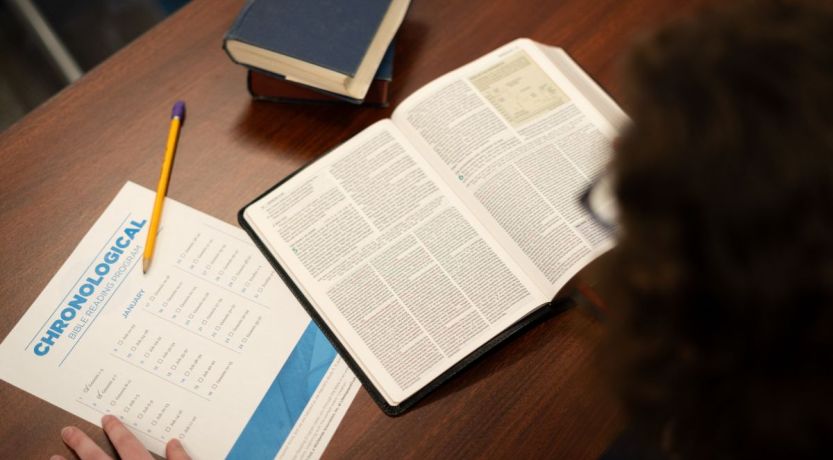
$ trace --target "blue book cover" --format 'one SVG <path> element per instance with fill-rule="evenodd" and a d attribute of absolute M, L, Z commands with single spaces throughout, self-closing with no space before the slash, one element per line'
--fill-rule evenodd
<path fill-rule="evenodd" d="M 390 5 L 392 0 L 251 0 L 244 8 L 226 36 L 226 40 L 235 40 L 310 63 L 351 77 L 355 75 L 376 32 Z"/>

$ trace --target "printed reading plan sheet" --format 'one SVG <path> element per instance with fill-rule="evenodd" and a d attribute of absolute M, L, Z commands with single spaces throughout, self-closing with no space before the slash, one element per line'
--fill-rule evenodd
<path fill-rule="evenodd" d="M 153 262 L 147 274 L 142 274 L 141 263 L 154 196 L 153 192 L 128 182 L 0 346 L 0 378 L 97 425 L 104 414 L 117 415 L 151 451 L 163 455 L 166 441 L 176 436 L 194 458 L 319 457 L 358 389 L 358 382 L 261 254 L 241 230 L 167 198 Z"/>

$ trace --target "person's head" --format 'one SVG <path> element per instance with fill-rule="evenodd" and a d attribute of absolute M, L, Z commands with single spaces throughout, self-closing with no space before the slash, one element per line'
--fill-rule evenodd
<path fill-rule="evenodd" d="M 644 435 L 670 443 L 671 450 L 685 457 L 736 458 L 810 456 L 828 450 L 833 434 L 833 9 L 809 2 L 743 2 L 664 27 L 633 49 L 627 65 L 627 108 L 633 122 L 619 141 L 611 170 L 620 212 L 620 242 L 611 255 L 613 281 L 623 288 L 611 322 L 611 358 L 616 364 L 618 386 L 628 413 Z"/>

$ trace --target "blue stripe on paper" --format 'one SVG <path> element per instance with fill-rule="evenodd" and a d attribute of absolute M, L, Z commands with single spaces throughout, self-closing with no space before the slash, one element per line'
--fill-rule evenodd
<path fill-rule="evenodd" d="M 313 322 L 310 322 L 289 357 L 241 433 L 228 455 L 227 459 L 273 459 L 277 454 L 332 363 L 336 355 L 334 348 Z"/>

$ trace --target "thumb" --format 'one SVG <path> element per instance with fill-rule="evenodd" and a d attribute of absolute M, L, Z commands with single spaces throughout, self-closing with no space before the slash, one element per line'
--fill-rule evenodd
<path fill-rule="evenodd" d="M 191 458 L 186 451 L 178 439 L 174 438 L 167 443 L 166 448 L 166 458 L 169 460 L 191 460 Z"/>

